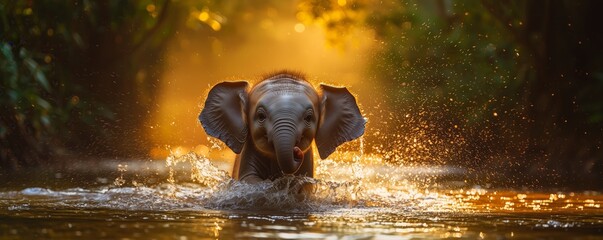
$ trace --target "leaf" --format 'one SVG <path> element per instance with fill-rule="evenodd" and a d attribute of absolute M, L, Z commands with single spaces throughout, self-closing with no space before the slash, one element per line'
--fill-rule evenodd
<path fill-rule="evenodd" d="M 34 60 L 30 58 L 27 58 L 23 61 L 25 61 L 26 65 L 31 73 L 32 75 L 37 81 L 46 91 L 50 92 L 51 88 L 49 83 L 44 73 L 39 66 Z"/>
<path fill-rule="evenodd" d="M 9 98 L 10 101 L 14 103 L 19 99 L 20 93 L 17 91 L 13 90 L 9 90 L 8 92 Z"/>
<path fill-rule="evenodd" d="M 44 127 L 49 127 L 51 126 L 51 122 L 49 117 L 47 115 L 43 115 L 41 116 L 40 117 L 40 121 Z"/>
<path fill-rule="evenodd" d="M 14 59 L 12 48 L 8 43 L 3 43 L 0 47 L 0 52 L 1 56 L 0 61 L 0 71 L 9 82 L 9 86 L 15 88 L 17 81 L 17 77 L 18 71 L 17 64 Z"/>
<path fill-rule="evenodd" d="M 50 103 L 43 99 L 39 97 L 36 98 L 36 103 L 41 107 L 46 110 L 50 110 L 52 106 L 51 107 Z"/>

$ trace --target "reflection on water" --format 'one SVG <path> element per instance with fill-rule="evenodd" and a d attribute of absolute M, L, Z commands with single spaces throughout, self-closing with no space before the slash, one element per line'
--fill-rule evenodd
<path fill-rule="evenodd" d="M 603 226 L 602 195 L 596 192 L 538 192 L 490 189 L 464 184 L 464 170 L 445 167 L 394 167 L 382 162 L 380 157 L 350 152 L 317 163 L 316 179 L 301 177 L 286 177 L 275 181 L 252 185 L 234 181 L 219 167 L 220 163 L 192 153 L 178 156 L 171 155 L 165 163 L 133 161 L 107 165 L 114 172 L 102 174 L 102 163 L 89 173 L 92 164 L 72 168 L 70 177 L 54 174 L 53 182 L 63 182 L 64 186 L 44 187 L 49 185 L 31 182 L 27 179 L 13 179 L 10 186 L 3 186 L 0 192 L 0 237 L 13 239 L 26 238 L 156 238 L 161 239 L 209 237 L 282 238 L 293 239 L 354 238 L 428 238 L 451 237 L 474 238 L 532 238 L 536 237 L 575 238 L 601 237 Z M 24 187 L 16 189 L 14 182 L 21 182 Z M 84 180 L 93 177 L 92 183 Z"/>

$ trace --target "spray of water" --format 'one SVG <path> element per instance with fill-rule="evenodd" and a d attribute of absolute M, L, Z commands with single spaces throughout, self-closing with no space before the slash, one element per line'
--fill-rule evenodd
<path fill-rule="evenodd" d="M 207 153 L 173 151 L 162 161 L 149 161 L 146 165 L 137 160 L 117 164 L 116 179 L 110 183 L 105 180 L 100 187 L 88 187 L 80 185 L 76 188 L 56 189 L 33 187 L 17 191 L 0 192 L 0 199 L 10 199 L 10 210 L 26 210 L 41 206 L 52 208 L 98 208 L 121 209 L 132 211 L 172 211 L 243 210 L 252 211 L 319 212 L 333 214 L 361 211 L 396 213 L 456 212 L 513 211 L 564 211 L 575 212 L 600 210 L 603 200 L 599 195 L 575 195 L 571 193 L 555 192 L 546 194 L 488 190 L 465 181 L 467 172 L 462 169 L 436 165 L 424 165 L 400 164 L 398 157 L 381 154 L 382 150 L 365 151 L 364 147 L 368 145 L 375 149 L 374 143 L 364 144 L 365 138 L 344 145 L 327 159 L 315 159 L 315 178 L 299 176 L 288 176 L 272 181 L 267 180 L 257 184 L 249 184 L 232 179 L 225 169 L 232 168 L 231 164 L 209 156 L 225 151 L 220 142 L 215 140 Z M 411 141 L 419 146 L 429 142 L 430 138 L 415 134 Z M 409 144 L 400 142 L 401 147 Z"/>
<path fill-rule="evenodd" d="M 451 170 L 435 167 L 431 169 L 405 168 L 386 162 L 381 156 L 364 154 L 362 137 L 359 141 L 360 150 L 354 151 L 346 151 L 333 155 L 330 159 L 316 160 L 316 177 L 312 178 L 301 176 L 288 176 L 272 181 L 267 180 L 257 184 L 249 184 L 233 180 L 227 172 L 216 167 L 208 157 L 191 152 L 183 155 L 170 154 L 166 159 L 166 164 L 169 173 L 166 182 L 166 191 L 160 193 L 172 198 L 193 198 L 200 207 L 215 209 L 248 209 L 300 211 L 321 211 L 341 207 L 373 207 L 388 208 L 406 206 L 410 208 L 427 208 L 442 204 L 452 204 L 448 198 L 424 188 L 426 181 L 411 181 L 421 175 L 423 179 L 430 179 L 440 174 L 447 174 Z M 176 168 L 185 164 L 189 169 L 190 179 L 179 182 L 176 177 Z M 215 144 L 211 149 L 220 149 L 220 144 Z M 411 204 L 422 200 L 425 204 Z"/>

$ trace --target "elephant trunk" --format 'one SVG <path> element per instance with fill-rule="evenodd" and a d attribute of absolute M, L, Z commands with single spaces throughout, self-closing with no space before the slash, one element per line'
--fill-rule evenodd
<path fill-rule="evenodd" d="M 275 130 L 273 136 L 273 142 L 276 154 L 277 162 L 281 170 L 285 174 L 293 174 L 298 171 L 303 161 L 303 152 L 296 146 L 296 129 L 294 124 L 290 121 L 283 121 L 275 124 Z"/>

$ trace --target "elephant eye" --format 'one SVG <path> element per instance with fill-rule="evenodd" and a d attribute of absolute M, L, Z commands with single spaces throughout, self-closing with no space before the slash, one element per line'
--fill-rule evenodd
<path fill-rule="evenodd" d="M 306 123 L 310 123 L 313 119 L 313 114 L 311 110 L 307 112 L 304 118 L 304 120 Z"/>
<path fill-rule="evenodd" d="M 307 122 L 310 122 L 312 119 L 312 115 L 308 115 L 303 119 Z"/>
<path fill-rule="evenodd" d="M 257 113 L 257 118 L 259 122 L 264 122 L 266 118 L 267 117 L 265 112 L 264 111 L 260 109 Z"/>

